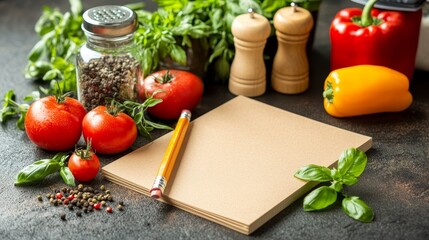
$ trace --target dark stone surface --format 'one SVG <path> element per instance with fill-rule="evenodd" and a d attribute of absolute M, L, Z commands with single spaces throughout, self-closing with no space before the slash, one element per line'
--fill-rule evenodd
<path fill-rule="evenodd" d="M 280 213 L 251 235 L 246 236 L 106 181 L 100 176 L 89 184 L 93 186 L 106 185 L 117 199 L 126 202 L 125 211 L 108 214 L 103 211 L 76 217 L 75 213 L 60 207 L 52 207 L 46 201 L 39 203 L 35 195 L 44 194 L 65 186 L 57 174 L 38 184 L 17 188 L 13 184 L 15 176 L 20 169 L 36 160 L 50 157 L 54 154 L 39 149 L 32 144 L 23 132 L 16 129 L 13 121 L 2 124 L 0 132 L 0 239 L 146 239 L 245 239 L 249 238 L 278 239 L 429 239 L 429 93 L 429 73 L 417 71 L 411 85 L 414 101 L 409 109 L 401 113 L 381 114 L 343 119 L 332 118 L 323 110 L 321 92 L 323 82 L 329 71 L 329 53 L 330 49 L 328 29 L 335 12 L 347 6 L 359 6 L 347 1 L 323 0 L 319 14 L 314 49 L 310 56 L 311 81 L 309 90 L 302 94 L 290 96 L 277 93 L 271 90 L 256 99 L 284 109 L 334 126 L 373 136 L 373 148 L 367 152 L 369 159 L 367 168 L 357 184 L 346 189 L 347 194 L 360 196 L 374 209 L 376 216 L 374 223 L 366 224 L 352 220 L 343 213 L 339 205 L 317 213 L 305 213 L 302 208 L 302 198 Z M 57 6 L 63 10 L 68 9 L 68 1 L 40 1 L 22 0 L 12 1 L 0 0 L 0 95 L 13 88 L 20 99 L 38 86 L 24 77 L 23 70 L 26 64 L 26 56 L 37 40 L 33 27 L 40 14 L 42 5 Z M 197 117 L 233 97 L 225 85 L 206 85 L 204 99 L 193 114 Z M 118 2 L 112 0 L 85 1 L 84 7 Z M 103 166 L 124 154 L 100 157 Z M 140 137 L 128 152 L 150 142 Z M 166 132 L 156 130 L 154 137 L 158 137 Z M 66 222 L 60 219 L 60 213 L 66 213 Z"/>

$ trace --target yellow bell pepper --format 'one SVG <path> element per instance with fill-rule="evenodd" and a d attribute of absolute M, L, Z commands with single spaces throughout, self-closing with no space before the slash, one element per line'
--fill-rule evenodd
<path fill-rule="evenodd" d="M 331 72 L 325 81 L 323 94 L 324 100 L 324 107 L 327 113 L 336 117 L 347 117 L 386 112 L 399 112 L 408 108 L 411 104 L 413 99 L 409 89 L 409 80 L 405 75 L 395 70 L 383 66 L 367 65 L 358 65 L 354 66 L 338 69 Z"/>

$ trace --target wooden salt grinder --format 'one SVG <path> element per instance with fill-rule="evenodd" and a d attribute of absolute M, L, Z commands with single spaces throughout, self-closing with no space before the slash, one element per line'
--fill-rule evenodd
<path fill-rule="evenodd" d="M 295 6 L 283 8 L 277 11 L 273 19 L 276 30 L 276 34 L 278 42 L 278 48 L 274 59 L 272 71 L 271 82 L 273 89 L 281 93 L 290 94 L 295 94 L 303 92 L 308 89 L 309 81 L 309 67 L 306 52 L 306 43 L 313 25 L 313 20 L 310 12 L 303 8 Z"/>
<path fill-rule="evenodd" d="M 264 16 L 254 13 L 252 9 L 249 9 L 249 13 L 240 15 L 234 19 L 231 29 L 233 36 L 234 34 L 235 56 L 231 66 L 229 84 L 229 88 L 230 92 L 236 95 L 241 95 L 250 97 L 262 95 L 266 89 L 266 70 L 263 56 L 263 52 L 266 42 L 271 30 L 269 22 Z"/>

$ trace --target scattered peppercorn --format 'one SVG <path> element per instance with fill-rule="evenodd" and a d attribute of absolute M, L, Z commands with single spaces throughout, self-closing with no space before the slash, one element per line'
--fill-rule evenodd
<path fill-rule="evenodd" d="M 98 188 L 94 188 L 89 186 L 85 186 L 80 184 L 75 188 L 69 188 L 65 187 L 60 189 L 53 190 L 53 193 L 48 193 L 45 195 L 51 205 L 56 206 L 63 205 L 63 207 L 72 210 L 76 209 L 76 216 L 80 217 L 82 216 L 82 212 L 86 214 L 93 212 L 94 209 L 99 210 L 104 208 L 107 213 L 112 213 L 113 209 L 109 202 L 113 202 L 113 198 L 111 194 L 110 195 L 110 190 L 106 190 L 105 186 L 103 185 Z M 117 206 L 118 211 L 124 211 L 124 204 L 121 200 Z M 64 213 L 60 215 L 62 220 L 66 220 L 66 214 Z M 42 195 L 37 195 L 37 199 L 42 202 L 43 200 Z"/>
<path fill-rule="evenodd" d="M 60 199 L 64 196 L 60 193 L 62 192 L 57 192 L 55 195 L 55 197 L 58 199 Z"/>
<path fill-rule="evenodd" d="M 111 208 L 110 206 L 106 208 L 106 212 L 111 213 L 113 212 L 112 206 Z"/>
<path fill-rule="evenodd" d="M 100 210 L 101 206 L 101 204 L 100 203 L 96 203 L 93 205 L 94 209 L 99 210 Z"/>
<path fill-rule="evenodd" d="M 123 205 L 118 205 L 117 207 L 119 211 L 123 211 Z"/>

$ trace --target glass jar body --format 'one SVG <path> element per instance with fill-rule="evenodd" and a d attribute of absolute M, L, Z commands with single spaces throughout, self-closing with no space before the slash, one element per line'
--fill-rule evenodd
<path fill-rule="evenodd" d="M 112 98 L 121 102 L 126 100 L 137 101 L 137 95 L 136 85 L 139 79 L 143 78 L 143 74 L 140 63 L 138 60 L 138 51 L 133 41 L 133 34 L 114 38 L 104 38 L 87 35 L 87 41 L 81 48 L 76 58 L 77 66 L 77 76 L 78 98 L 88 112 L 99 105 L 106 105 Z"/>

